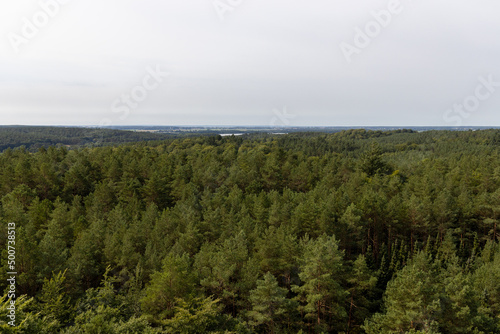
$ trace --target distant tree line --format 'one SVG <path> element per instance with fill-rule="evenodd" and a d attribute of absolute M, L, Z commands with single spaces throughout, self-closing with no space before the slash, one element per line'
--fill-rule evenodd
<path fill-rule="evenodd" d="M 0 126 L 0 152 L 9 148 L 14 148 L 24 146 L 28 151 L 33 152 L 41 148 L 47 148 L 50 146 L 65 146 L 69 148 L 77 148 L 89 146 L 99 146 L 142 141 L 152 141 L 165 139 L 171 137 L 167 135 L 145 132 L 124 131 L 107 129 L 102 128 L 66 127 L 32 126 Z"/>

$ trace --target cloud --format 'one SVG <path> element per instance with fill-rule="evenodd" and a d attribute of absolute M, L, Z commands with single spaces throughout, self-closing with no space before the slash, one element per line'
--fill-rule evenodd
<path fill-rule="evenodd" d="M 320 0 L 314 2 L 266 1 L 244 1 L 221 20 L 210 1 L 109 0 L 105 2 L 95 0 L 72 1 L 62 7 L 47 25 L 16 54 L 6 37 L 10 32 L 21 33 L 24 18 L 32 19 L 40 8 L 38 1 L 8 2 L 0 4 L 0 105 L 1 123 L 92 124 L 109 117 L 115 124 L 268 124 L 273 115 L 273 109 L 285 106 L 297 116 L 290 122 L 294 125 L 446 125 L 442 116 L 446 109 L 470 94 L 480 76 L 494 75 L 499 78 L 500 41 L 494 34 L 500 27 L 497 17 L 500 3 L 492 0 L 473 2 L 462 0 L 440 2 L 400 0 L 402 10 L 348 64 L 339 46 L 341 42 L 353 44 L 357 28 L 364 29 L 376 14 L 388 8 L 390 1 L 361 1 L 357 2 Z M 114 118 L 110 105 L 116 98 L 140 83 L 148 66 L 154 67 L 159 64 L 172 73 L 171 77 L 124 120 Z M 496 113 L 500 100 L 500 92 L 483 104 L 477 112 L 466 120 L 468 125 L 500 124 L 500 114 Z"/>

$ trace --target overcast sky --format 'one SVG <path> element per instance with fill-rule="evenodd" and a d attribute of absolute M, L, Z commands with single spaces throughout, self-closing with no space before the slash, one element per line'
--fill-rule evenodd
<path fill-rule="evenodd" d="M 409 126 L 500 125 L 500 2 L 496 0 L 400 0 L 309 0 L 76 0 L 6 1 L 0 3 L 0 124 L 81 125 L 292 125 L 368 126 L 373 125 Z"/>

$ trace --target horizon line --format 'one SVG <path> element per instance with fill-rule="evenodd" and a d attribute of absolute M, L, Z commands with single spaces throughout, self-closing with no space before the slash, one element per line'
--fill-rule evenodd
<path fill-rule="evenodd" d="M 298 125 L 294 126 L 288 125 L 277 126 L 255 125 L 181 125 L 183 124 L 175 125 L 143 125 L 139 124 L 133 125 L 108 125 L 104 126 L 94 125 L 75 125 L 39 124 L 34 125 L 32 124 L 0 124 L 0 127 L 75 127 L 79 128 L 83 127 L 90 128 L 116 128 L 139 127 L 172 127 L 195 128 L 252 128 L 275 129 L 312 128 L 362 128 L 366 127 L 371 128 L 379 127 L 396 128 L 454 128 L 500 128 L 500 125 L 454 125 Z"/>

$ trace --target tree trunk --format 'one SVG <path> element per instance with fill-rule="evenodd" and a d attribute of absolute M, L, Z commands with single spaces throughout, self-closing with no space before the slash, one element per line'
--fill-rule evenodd
<path fill-rule="evenodd" d="M 352 317 L 353 300 L 353 296 L 351 293 L 351 299 L 349 313 L 348 326 L 347 330 L 347 334 L 349 334 L 351 325 Z"/>

